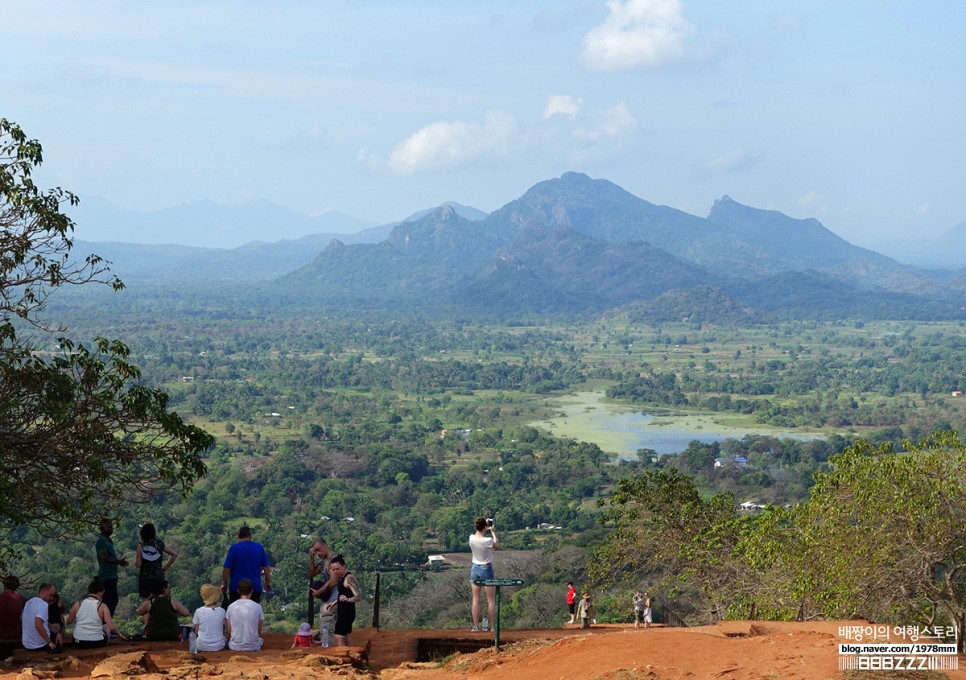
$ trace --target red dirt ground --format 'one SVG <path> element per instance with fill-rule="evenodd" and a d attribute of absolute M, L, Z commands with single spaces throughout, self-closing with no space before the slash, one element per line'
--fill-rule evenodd
<path fill-rule="evenodd" d="M 387 630 L 359 629 L 353 633 L 353 642 L 361 648 L 313 648 L 309 651 L 290 650 L 291 635 L 266 635 L 266 648 L 259 653 L 216 652 L 192 658 L 185 646 L 174 643 L 120 643 L 101 650 L 74 650 L 68 647 L 60 657 L 17 652 L 0 670 L 0 680 L 59 677 L 77 679 L 139 675 L 142 680 L 169 678 L 199 680 L 210 675 L 226 679 L 299 680 L 335 676 L 346 678 L 377 677 L 382 680 L 496 680 L 591 679 L 610 680 L 646 678 L 656 680 L 760 680 L 771 679 L 824 680 L 845 677 L 839 670 L 838 643 L 851 642 L 839 636 L 840 622 L 784 623 L 766 622 L 727 622 L 708 627 L 635 629 L 625 626 L 596 626 L 589 630 L 502 630 L 500 652 L 491 647 L 472 653 L 451 655 L 439 662 L 415 663 L 418 641 L 492 641 L 492 635 L 451 630 Z M 952 680 L 966 680 L 966 658 L 958 659 L 964 670 L 943 672 Z M 944 677 L 940 675 L 869 674 L 867 678 L 904 677 Z M 368 646 L 368 668 L 360 667 Z"/>

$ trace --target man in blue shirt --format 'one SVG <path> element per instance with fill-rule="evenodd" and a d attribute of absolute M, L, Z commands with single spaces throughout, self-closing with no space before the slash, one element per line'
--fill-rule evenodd
<path fill-rule="evenodd" d="M 254 587 L 250 598 L 255 602 L 260 602 L 263 590 L 262 583 L 262 574 L 264 574 L 264 592 L 271 592 L 271 568 L 268 563 L 267 555 L 262 545 L 252 540 L 252 530 L 247 526 L 242 526 L 238 533 L 238 541 L 229 548 L 223 567 L 221 590 L 229 592 L 229 602 L 232 603 L 239 599 L 238 584 L 244 579 L 250 579 Z"/>

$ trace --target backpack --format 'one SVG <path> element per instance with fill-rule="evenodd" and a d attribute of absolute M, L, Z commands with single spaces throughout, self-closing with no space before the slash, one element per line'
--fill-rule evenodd
<path fill-rule="evenodd" d="M 143 542 L 141 549 L 142 564 L 141 567 L 141 574 L 142 578 L 163 578 L 162 558 L 164 549 L 164 542 L 157 540 Z"/>

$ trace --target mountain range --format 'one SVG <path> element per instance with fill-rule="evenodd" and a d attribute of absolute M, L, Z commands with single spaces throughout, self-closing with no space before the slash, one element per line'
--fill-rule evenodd
<path fill-rule="evenodd" d="M 466 309 L 495 314 L 539 312 L 598 313 L 619 311 L 656 318 L 732 318 L 757 314 L 953 318 L 964 315 L 964 272 L 935 272 L 916 268 L 843 240 L 814 219 L 795 219 L 778 212 L 745 206 L 727 196 L 717 199 L 705 218 L 643 200 L 608 181 L 572 172 L 538 184 L 490 215 L 451 203 L 392 224 L 346 234 L 327 233 L 274 243 L 254 242 L 231 250 L 107 243 L 83 244 L 113 262 L 113 270 L 126 282 L 184 285 L 199 281 L 262 282 L 262 292 L 305 304 Z"/>

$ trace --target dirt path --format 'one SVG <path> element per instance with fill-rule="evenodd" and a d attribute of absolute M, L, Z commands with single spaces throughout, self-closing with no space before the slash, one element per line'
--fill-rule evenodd
<path fill-rule="evenodd" d="M 290 649 L 291 635 L 266 635 L 266 647 L 261 653 L 216 652 L 192 658 L 184 645 L 173 643 L 123 643 L 100 650 L 67 650 L 57 660 L 45 655 L 18 653 L 0 669 L 0 679 L 126 677 L 137 673 L 141 680 L 182 679 L 200 680 L 211 675 L 225 679 L 301 680 L 338 675 L 344 678 L 378 677 L 385 680 L 505 679 L 509 680 L 646 678 L 656 680 L 760 680 L 779 678 L 783 680 L 827 680 L 840 677 L 839 664 L 840 622 L 792 623 L 752 622 L 727 622 L 712 627 L 635 629 L 627 626 L 597 626 L 588 631 L 577 629 L 501 631 L 502 650 L 498 653 L 492 648 L 492 634 L 447 630 L 388 630 L 360 629 L 352 634 L 356 648 L 313 648 L 308 652 Z M 416 663 L 421 646 L 424 652 L 435 649 L 443 662 Z M 966 670 L 945 672 L 952 680 L 966 680 Z M 900 675 L 869 674 L 868 678 L 904 677 Z M 368 669 L 361 663 L 368 648 Z M 461 648 L 471 653 L 453 653 Z"/>

